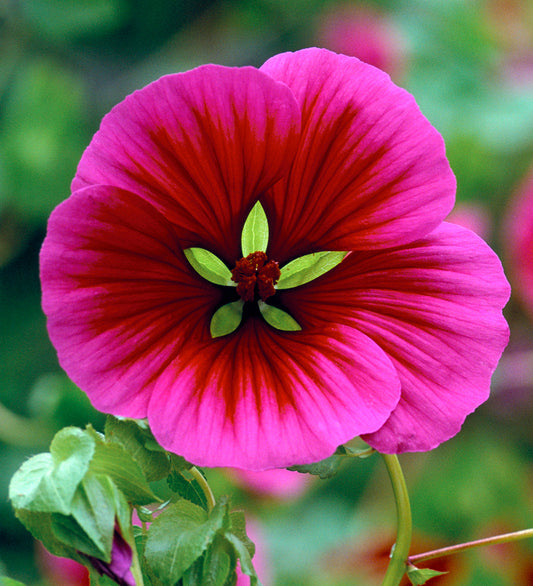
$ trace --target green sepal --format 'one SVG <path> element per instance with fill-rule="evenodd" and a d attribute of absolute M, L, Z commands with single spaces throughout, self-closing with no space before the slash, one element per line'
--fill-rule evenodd
<path fill-rule="evenodd" d="M 306 473 L 318 476 L 322 479 L 329 479 L 336 475 L 337 472 L 343 461 L 348 457 L 358 457 L 359 453 L 366 454 L 361 457 L 366 457 L 367 450 L 354 450 L 341 444 L 330 457 L 315 463 L 303 465 L 297 465 L 289 467 L 288 470 L 295 471 L 302 473 Z"/>
<path fill-rule="evenodd" d="M 290 262 L 281 268 L 281 275 L 276 285 L 276 289 L 286 289 L 296 287 L 311 281 L 328 272 L 342 262 L 349 252 L 335 251 L 323 251 L 305 255 Z"/>
<path fill-rule="evenodd" d="M 257 201 L 248 216 L 244 224 L 241 239 L 241 245 L 243 257 L 245 257 L 252 253 L 259 251 L 266 252 L 269 236 L 269 230 L 267 216 L 260 202 Z"/>
<path fill-rule="evenodd" d="M 155 576 L 165 584 L 174 584 L 183 577 L 186 572 L 204 553 L 214 540 L 218 531 L 225 529 L 228 522 L 227 499 L 220 499 L 209 515 L 204 509 L 187 500 L 181 500 L 167 507 L 151 524 L 144 552 L 145 558 Z"/>
<path fill-rule="evenodd" d="M 438 571 L 430 569 L 420 569 L 413 566 L 409 566 L 407 570 L 406 574 L 410 581 L 414 586 L 419 586 L 424 584 L 432 578 L 436 577 L 440 575 L 446 574 L 447 572 Z"/>
<path fill-rule="evenodd" d="M 12 478 L 9 489 L 9 497 L 15 509 L 25 509 L 29 511 L 69 514 L 72 500 L 77 488 L 87 471 L 95 450 L 95 440 L 80 429 L 72 426 L 61 430 L 56 434 L 50 446 L 50 453 L 39 454 L 31 458 L 22 465 Z"/>
<path fill-rule="evenodd" d="M 121 445 L 139 466 L 147 481 L 148 482 L 159 480 L 167 476 L 170 470 L 170 460 L 168 454 L 156 442 L 147 424 L 143 421 L 128 419 L 119 419 L 109 415 L 106 420 L 105 429 L 105 436 L 107 441 L 114 442 Z"/>
<path fill-rule="evenodd" d="M 183 251 L 188 261 L 198 274 L 208 281 L 215 284 L 225 286 L 236 286 L 236 283 L 231 280 L 232 275 L 230 269 L 213 253 L 205 249 L 196 247 L 192 247 Z"/>
<path fill-rule="evenodd" d="M 210 324 L 210 332 L 212 337 L 215 338 L 230 334 L 238 328 L 242 320 L 242 317 L 244 304 L 243 300 L 240 299 L 234 302 L 228 303 L 220 307 L 212 316 Z"/>
<path fill-rule="evenodd" d="M 281 309 L 259 300 L 258 303 L 259 309 L 263 317 L 267 323 L 278 330 L 287 331 L 298 331 L 302 329 L 301 327 L 291 315 Z"/>

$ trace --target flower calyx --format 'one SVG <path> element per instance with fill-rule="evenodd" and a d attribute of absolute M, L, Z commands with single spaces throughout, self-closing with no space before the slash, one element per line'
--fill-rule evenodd
<path fill-rule="evenodd" d="M 199 275 L 214 284 L 235 287 L 240 299 L 223 305 L 213 314 L 210 325 L 210 333 L 213 338 L 224 336 L 234 332 L 242 322 L 244 303 L 256 303 L 262 316 L 269 325 L 283 331 L 297 331 L 302 329 L 293 317 L 280 308 L 265 301 L 274 296 L 278 289 L 293 288 L 311 281 L 328 272 L 340 263 L 348 253 L 340 251 L 325 251 L 308 254 L 293 260 L 280 269 L 277 261 L 269 259 L 266 253 L 269 234 L 268 221 L 263 207 L 258 200 L 251 210 L 244 224 L 241 238 L 242 258 L 236 261 L 235 266 L 231 271 L 218 257 L 208 250 L 200 248 L 191 248 L 184 250 L 184 254 L 191 265 Z"/>

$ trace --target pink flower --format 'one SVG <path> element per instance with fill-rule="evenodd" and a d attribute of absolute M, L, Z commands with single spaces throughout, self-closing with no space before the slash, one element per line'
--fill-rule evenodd
<path fill-rule="evenodd" d="M 503 241 L 505 246 L 509 264 L 511 282 L 513 283 L 514 291 L 522 302 L 529 315 L 533 318 L 533 169 L 518 189 L 510 203 L 503 227 Z"/>
<path fill-rule="evenodd" d="M 387 16 L 376 9 L 359 5 L 346 5 L 330 9 L 320 16 L 320 24 L 317 37 L 320 44 L 329 49 L 355 57 L 388 73 L 395 78 L 399 77 L 405 68 L 405 48 L 399 32 Z"/>
<path fill-rule="evenodd" d="M 43 306 L 61 365 L 100 410 L 131 418 L 147 418 L 159 443 L 198 465 L 262 469 L 314 462 L 330 455 L 337 446 L 359 435 L 384 453 L 431 449 L 458 432 L 465 417 L 488 397 L 490 378 L 509 336 L 501 311 L 510 293 L 499 260 L 483 241 L 469 231 L 443 221 L 454 203 L 455 180 L 447 162 L 441 137 L 420 112 L 411 95 L 392 83 L 386 74 L 357 60 L 316 48 L 275 56 L 258 69 L 209 65 L 161 79 L 126 98 L 107 115 L 80 162 L 69 198 L 52 213 L 41 255 Z M 232 280 L 225 287 L 206 280 L 194 270 L 183 252 L 193 247 L 206 249 L 224 262 L 229 273 L 243 259 L 240 242 L 243 223 L 258 200 L 264 207 L 270 230 L 266 256 L 284 272 L 287 263 L 302 255 L 326 251 L 350 251 L 336 267 L 308 283 L 243 303 Z M 245 307 L 242 322 L 233 333 L 212 337 L 210 327 L 214 313 L 229 301 Z M 286 311 L 302 329 L 285 332 L 268 324 L 259 310 L 276 306 Z M 256 278 L 277 283 L 274 273 L 263 274 L 257 267 Z"/>
<path fill-rule="evenodd" d="M 298 497 L 309 487 L 313 479 L 310 475 L 284 469 L 274 469 L 258 471 L 235 469 L 227 469 L 229 476 L 242 486 L 258 496 L 282 499 L 289 499 Z"/>

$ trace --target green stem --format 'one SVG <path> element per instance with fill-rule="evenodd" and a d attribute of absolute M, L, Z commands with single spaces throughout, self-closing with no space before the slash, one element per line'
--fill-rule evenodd
<path fill-rule="evenodd" d="M 533 537 L 533 528 L 525 530 L 494 536 L 456 545 L 446 547 L 414 555 L 408 558 L 408 563 L 413 564 L 433 559 L 450 555 L 468 550 L 477 547 L 510 542 Z"/>
<path fill-rule="evenodd" d="M 136 586 L 144 586 L 143 576 L 137 552 L 136 547 L 132 547 L 132 564 L 130 568 L 131 573 L 134 579 Z"/>
<path fill-rule="evenodd" d="M 193 466 L 188 471 L 198 483 L 202 489 L 206 498 L 209 512 L 215 507 L 216 501 L 210 487 L 202 473 L 197 468 Z"/>
<path fill-rule="evenodd" d="M 396 503 L 397 517 L 397 536 L 387 571 L 381 586 L 398 586 L 400 583 L 406 571 L 406 565 L 410 549 L 412 533 L 412 525 L 411 510 L 407 488 L 401 467 L 397 455 L 381 454 L 386 466 L 391 482 Z"/>

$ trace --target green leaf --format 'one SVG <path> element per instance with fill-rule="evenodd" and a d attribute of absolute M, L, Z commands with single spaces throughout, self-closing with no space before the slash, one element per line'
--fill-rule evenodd
<path fill-rule="evenodd" d="M 266 322 L 274 328 L 284 331 L 298 331 L 302 329 L 300 325 L 286 312 L 276 307 L 259 300 L 258 305 L 261 313 Z"/>
<path fill-rule="evenodd" d="M 112 416 L 108 416 L 105 426 L 105 432 L 106 440 L 120 444 L 137 463 L 145 476 L 148 482 L 159 480 L 168 475 L 170 468 L 170 459 L 164 450 L 156 443 L 150 430 L 144 422 L 130 419 L 118 419 Z"/>
<path fill-rule="evenodd" d="M 184 250 L 184 254 L 191 265 L 200 276 L 212 283 L 224 286 L 236 286 L 236 283 L 231 280 L 232 274 L 228 267 L 216 255 L 205 249 L 194 247 Z"/>
<path fill-rule="evenodd" d="M 284 289 L 296 287 L 311 281 L 326 273 L 342 262 L 349 252 L 331 251 L 323 251 L 302 256 L 290 262 L 282 268 L 280 278 L 276 286 L 277 289 Z"/>
<path fill-rule="evenodd" d="M 420 569 L 412 566 L 407 569 L 407 576 L 412 584 L 416 586 L 422 585 L 432 578 L 441 575 L 448 573 L 429 569 Z"/>
<path fill-rule="evenodd" d="M 180 500 L 163 511 L 151 524 L 145 549 L 145 558 L 151 569 L 158 579 L 167 584 L 175 584 L 193 564 L 196 560 L 200 558 L 215 538 L 218 531 L 224 528 L 227 521 L 227 503 L 221 500 L 214 508 L 209 517 L 204 509 L 186 500 Z"/>
<path fill-rule="evenodd" d="M 5 576 L 0 576 L 0 586 L 25 586 L 23 583 Z"/>
<path fill-rule="evenodd" d="M 98 549 L 100 553 L 99 558 L 109 563 L 115 523 L 115 513 L 114 492 L 116 488 L 108 477 L 89 474 L 83 479 L 73 499 L 71 515 L 83 529 L 91 541 Z"/>
<path fill-rule="evenodd" d="M 209 547 L 204 556 L 202 571 L 202 577 L 201 586 L 225 586 L 231 573 L 235 572 L 236 564 L 235 556 L 231 555 L 233 552 L 228 540 L 220 535 L 216 535 L 212 545 Z"/>
<path fill-rule="evenodd" d="M 241 239 L 241 243 L 243 258 L 254 252 L 259 251 L 266 252 L 269 236 L 269 229 L 266 214 L 260 202 L 258 200 L 248 215 L 244 225 Z"/>
<path fill-rule="evenodd" d="M 230 334 L 238 328 L 242 320 L 242 315 L 244 303 L 240 298 L 238 301 L 229 303 L 222 306 L 213 314 L 210 325 L 210 331 L 213 338 L 219 337 Z"/>
<path fill-rule="evenodd" d="M 54 533 L 52 527 L 52 514 L 48 513 L 37 513 L 22 509 L 16 510 L 16 516 L 31 534 L 36 539 L 42 542 L 46 549 L 54 555 L 61 557 L 67 557 L 80 561 L 74 549 L 65 545 Z"/>
<path fill-rule="evenodd" d="M 196 479 L 186 470 L 182 470 L 177 472 L 174 472 L 168 476 L 167 481 L 170 489 L 185 499 L 190 501 L 208 511 L 208 503 L 204 492 Z"/>
<path fill-rule="evenodd" d="M 250 577 L 250 586 L 256 586 L 260 584 L 257 575 L 253 566 L 250 554 L 245 544 L 233 533 L 225 532 L 224 536 L 230 543 L 233 547 L 238 558 L 239 558 L 241 571 L 246 575 Z"/>
<path fill-rule="evenodd" d="M 122 445 L 115 442 L 109 442 L 97 441 L 95 452 L 89 471 L 93 474 L 98 474 L 110 477 L 129 502 L 136 505 L 144 505 L 160 501 L 160 499 L 153 493 L 140 467 L 130 454 Z"/>
<path fill-rule="evenodd" d="M 36 512 L 54 512 L 69 514 L 71 503 L 77 488 L 88 469 L 95 450 L 95 440 L 80 428 L 68 427 L 58 432 L 51 443 L 50 453 L 40 454 L 25 462 L 12 478 L 9 491 L 10 498 L 15 509 L 25 509 Z"/>

